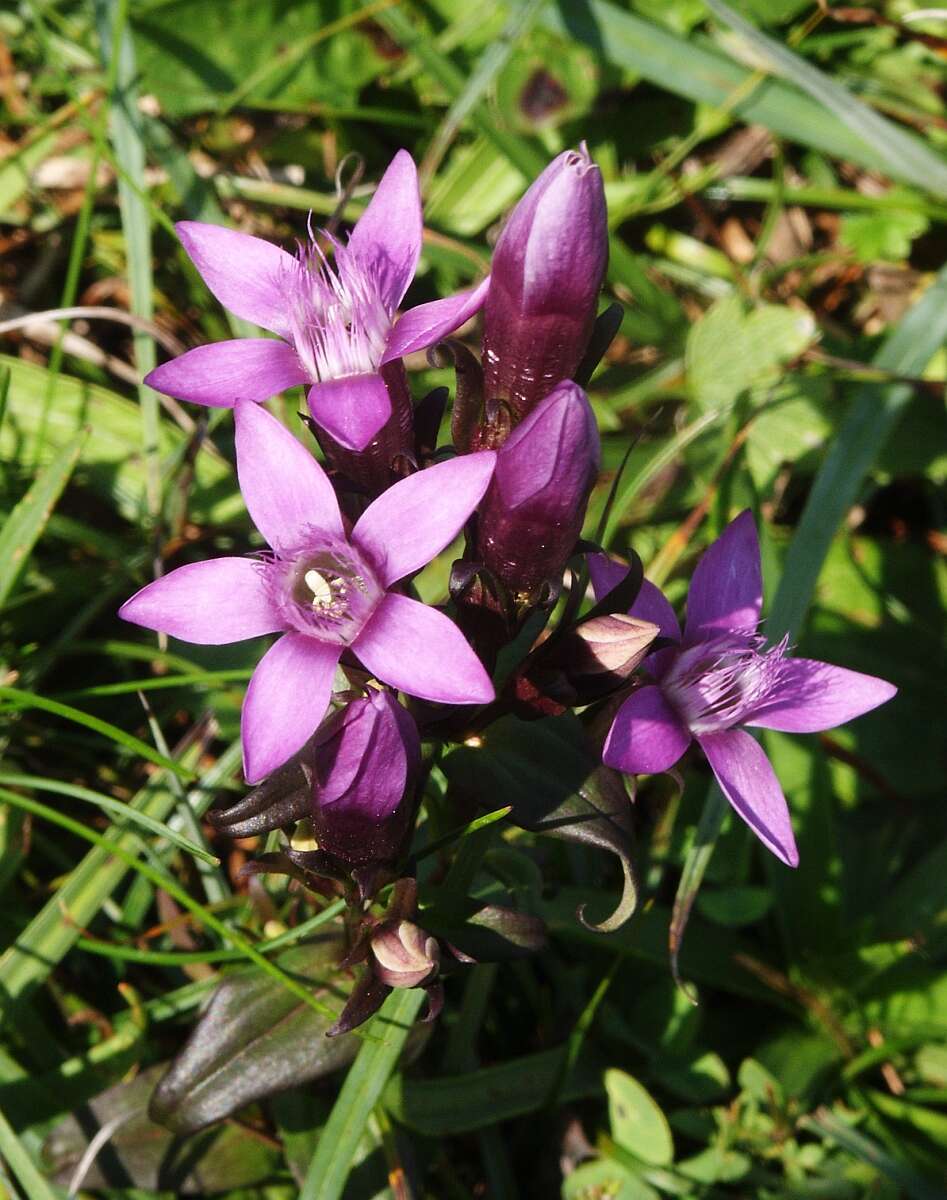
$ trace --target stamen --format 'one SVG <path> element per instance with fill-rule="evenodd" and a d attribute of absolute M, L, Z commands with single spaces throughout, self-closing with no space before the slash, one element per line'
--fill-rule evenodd
<path fill-rule="evenodd" d="M 349 544 L 315 531 L 312 541 L 286 553 L 263 560 L 263 567 L 270 592 L 289 629 L 348 646 L 362 629 L 384 595 L 384 590 L 376 578 L 372 569 Z"/>
<path fill-rule="evenodd" d="M 756 634 L 732 633 L 683 649 L 663 682 L 664 692 L 694 733 L 715 732 L 738 725 L 743 717 L 758 707 L 777 689 L 781 666 L 787 650 L 788 638 L 766 651 L 764 638 Z"/>
<path fill-rule="evenodd" d="M 385 348 L 393 317 L 382 297 L 377 271 L 352 254 L 348 247 L 325 234 L 334 249 L 331 263 L 310 229 L 310 242 L 299 247 L 297 268 L 287 282 L 288 302 L 294 346 L 298 356 L 314 382 L 376 372 Z"/>

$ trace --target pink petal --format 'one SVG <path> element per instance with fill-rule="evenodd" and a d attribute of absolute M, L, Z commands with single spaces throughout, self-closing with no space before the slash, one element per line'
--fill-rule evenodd
<path fill-rule="evenodd" d="M 182 566 L 141 589 L 120 607 L 119 615 L 129 622 L 168 634 L 181 640 L 198 644 L 216 645 L 239 641 L 274 632 L 282 628 L 281 620 L 269 600 L 260 565 L 249 558 L 226 557 Z"/>
<path fill-rule="evenodd" d="M 292 434 L 266 410 L 252 403 L 240 402 L 235 407 L 236 452 L 239 484 L 248 510 L 258 530 L 273 549 L 288 551 L 298 548 L 313 528 L 341 536 L 343 527 L 335 493 L 322 467 Z"/>
<path fill-rule="evenodd" d="M 299 269 L 296 260 L 280 248 L 261 239 L 220 226 L 190 221 L 176 223 L 175 228 L 184 247 L 212 294 L 232 313 L 263 328 L 289 338 L 290 324 L 286 315 L 286 279 Z"/>
<path fill-rule="evenodd" d="M 258 782 L 282 764 L 300 749 L 315 731 L 325 715 L 331 697 L 334 675 L 342 647 L 323 643 L 305 634 L 289 633 L 280 638 L 261 659 L 250 681 L 243 705 L 241 724 L 245 779 L 251 784 Z"/>
<path fill-rule="evenodd" d="M 724 793 L 737 812 L 771 851 L 786 864 L 793 867 L 798 865 L 799 858 L 785 797 L 765 752 L 751 735 L 739 728 L 700 736 L 698 740 Z"/>
<path fill-rule="evenodd" d="M 759 620 L 762 603 L 762 583 L 758 535 L 751 512 L 745 509 L 724 531 L 702 556 L 694 572 L 688 595 L 684 638 L 691 640 L 696 633 L 726 630 L 755 630 Z"/>
<path fill-rule="evenodd" d="M 493 474 L 497 454 L 491 451 L 483 451 L 452 459 L 427 468 L 396 483 L 375 500 L 361 516 L 352 531 L 351 540 L 367 551 L 378 570 L 383 584 L 387 586 L 424 566 L 452 541 L 484 495 Z"/>
<path fill-rule="evenodd" d="M 796 733 L 817 732 L 834 728 L 877 707 L 893 697 L 898 690 L 895 686 L 879 678 L 814 660 L 790 658 L 781 663 L 779 679 L 780 694 L 744 720 L 743 724 Z"/>
<path fill-rule="evenodd" d="M 411 309 L 401 317 L 392 330 L 382 360 L 383 364 L 418 350 L 427 348 L 457 329 L 480 309 L 485 301 L 490 281 L 489 275 L 475 288 L 450 297 L 424 304 Z"/>
<path fill-rule="evenodd" d="M 691 741 L 691 734 L 664 697 L 659 687 L 650 684 L 632 693 L 624 702 L 616 715 L 603 749 L 603 761 L 608 765 L 629 774 L 655 774 L 669 769 L 681 758 Z"/>
<path fill-rule="evenodd" d="M 397 309 L 414 276 L 420 255 L 423 229 L 420 194 L 416 167 L 409 153 L 400 149 L 391 161 L 370 202 L 353 229 L 347 245 L 361 263 L 375 273 L 386 308 L 392 313 Z"/>
<path fill-rule="evenodd" d="M 226 341 L 198 347 L 158 367 L 147 375 L 144 382 L 156 390 L 179 399 L 216 407 L 232 407 L 238 400 L 261 401 L 308 380 L 293 349 L 284 342 L 269 338 Z"/>
<path fill-rule="evenodd" d="M 308 403 L 312 419 L 341 445 L 349 450 L 362 451 L 371 442 L 391 415 L 391 399 L 380 374 L 363 374 L 325 381 L 314 385 L 308 392 Z"/>
<path fill-rule="evenodd" d="M 388 593 L 351 647 L 366 668 L 382 682 L 415 697 L 448 704 L 483 704 L 495 698 L 494 688 L 484 668 L 460 631 L 443 613 L 397 593 Z"/>

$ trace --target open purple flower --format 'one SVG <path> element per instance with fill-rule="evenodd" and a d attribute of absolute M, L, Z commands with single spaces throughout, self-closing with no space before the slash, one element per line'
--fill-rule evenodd
<path fill-rule="evenodd" d="M 452 705 L 489 702 L 495 693 L 486 671 L 449 617 L 392 589 L 395 583 L 421 568 L 452 540 L 481 499 L 492 477 L 496 454 L 484 451 L 435 465 L 398 482 L 372 502 L 347 535 L 333 488 L 321 467 L 290 432 L 264 409 L 246 401 L 236 404 L 235 418 L 238 477 L 248 511 L 272 552 L 259 558 L 229 557 L 186 565 L 139 590 L 119 611 L 126 620 L 193 643 L 222 644 L 277 632 L 285 634 L 264 654 L 251 679 L 244 702 L 241 725 L 246 780 L 254 784 L 284 762 L 308 740 L 325 715 L 339 658 L 347 648 L 382 682 L 419 698 Z"/>
<path fill-rule="evenodd" d="M 239 400 L 262 401 L 292 386 L 308 385 L 308 401 L 313 420 L 345 448 L 360 451 L 373 439 L 391 414 L 391 400 L 380 370 L 387 364 L 410 352 L 428 347 L 456 329 L 482 306 L 489 280 L 467 292 L 416 307 L 395 322 L 395 314 L 416 271 L 422 240 L 422 215 L 416 168 L 409 154 L 397 152 L 345 244 L 326 236 L 334 251 L 331 263 L 311 232 L 295 257 L 266 241 L 219 226 L 185 221 L 175 225 L 183 245 L 213 295 L 231 312 L 277 335 L 279 339 L 249 338 L 197 347 L 151 372 L 145 380 L 151 387 L 177 398 L 211 406 L 231 407 Z"/>
<path fill-rule="evenodd" d="M 790 657 L 786 640 L 768 648 L 758 629 L 763 596 L 758 537 L 750 511 L 743 511 L 701 557 L 690 586 L 683 637 L 671 606 L 657 587 L 645 580 L 630 614 L 656 623 L 662 636 L 678 644 L 652 653 L 644 662 L 655 682 L 633 692 L 620 707 L 604 745 L 604 762 L 629 774 L 650 774 L 670 769 L 696 738 L 729 802 L 769 849 L 791 867 L 799 863 L 785 797 L 762 747 L 742 726 L 800 733 L 824 731 L 846 722 L 888 701 L 898 689 L 884 680 L 814 660 Z M 603 596 L 624 576 L 626 569 L 602 556 L 592 556 L 590 566 L 596 595 Z"/>

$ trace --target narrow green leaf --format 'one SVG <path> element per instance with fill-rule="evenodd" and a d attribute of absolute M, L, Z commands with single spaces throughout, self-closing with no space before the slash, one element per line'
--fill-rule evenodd
<path fill-rule="evenodd" d="M 104 63 L 111 67 L 114 88 L 110 97 L 110 133 L 119 171 L 118 187 L 119 205 L 127 257 L 133 314 L 149 320 L 153 317 L 153 286 L 150 218 L 145 177 L 146 160 L 142 128 L 145 118 L 138 104 L 137 75 L 134 46 L 127 24 L 128 0 L 95 0 L 95 13 Z M 146 465 L 146 508 L 152 520 L 158 515 L 161 497 L 158 399 L 155 392 L 141 383 L 139 387 L 143 457 Z M 136 365 L 143 376 L 157 365 L 154 339 L 137 329 L 133 336 Z"/>
<path fill-rule="evenodd" d="M 323 1131 L 300 1193 L 300 1200 L 341 1200 L 357 1149 L 370 1115 L 393 1071 L 424 998 L 422 989 L 396 990 L 392 992 L 368 1027 L 372 1039 L 364 1042 L 346 1078 Z"/>
<path fill-rule="evenodd" d="M 938 1184 L 927 1181 L 909 1166 L 894 1158 L 875 1142 L 848 1124 L 828 1108 L 821 1108 L 812 1115 L 799 1118 L 799 1125 L 820 1137 L 832 1139 L 856 1158 L 870 1165 L 887 1178 L 913 1200 L 943 1200 L 944 1192 Z"/>
<path fill-rule="evenodd" d="M 932 179 L 909 154 L 887 155 L 883 139 L 867 141 L 829 104 L 778 78 L 763 78 L 702 38 L 681 35 L 620 8 L 609 0 L 588 0 L 580 6 L 565 4 L 550 6 L 540 19 L 547 27 L 564 36 L 579 39 L 613 63 L 635 73 L 666 90 L 698 102 L 725 108 L 747 124 L 758 124 L 791 141 L 817 149 L 868 168 L 885 171 L 897 179 L 930 190 Z M 925 163 L 932 159 L 937 179 L 947 167 L 916 142 Z M 894 129 L 900 148 L 904 140 L 916 141 L 885 120 L 885 130 Z"/>
<path fill-rule="evenodd" d="M 0 700 L 7 700 L 7 704 L 0 706 L 0 711 L 12 711 L 37 708 L 78 724 L 100 734 L 153 763 L 163 767 L 183 779 L 192 780 L 196 778 L 194 773 L 158 752 L 146 743 L 111 724 L 73 707 L 34 693 L 10 687 L 0 687 Z"/>
<path fill-rule="evenodd" d="M 88 802 L 120 818 L 126 819 L 169 841 L 188 853 L 212 865 L 218 865 L 220 860 L 202 848 L 176 832 L 167 825 L 137 810 L 128 804 L 90 789 L 63 781 L 35 776 L 10 773 L 0 773 L 0 784 L 50 792 Z"/>
<path fill-rule="evenodd" d="M 399 1074 L 390 1081 L 383 1094 L 384 1107 L 401 1123 L 427 1136 L 435 1138 L 482 1129 L 508 1119 L 537 1111 L 545 1105 L 557 1082 L 568 1047 L 562 1046 L 455 1076 L 421 1079 L 412 1079 Z M 567 1076 L 559 1093 L 562 1102 L 601 1094 L 601 1063 L 586 1050 Z M 312 1199 L 325 1200 L 320 1193 L 312 1193 Z"/>
<path fill-rule="evenodd" d="M 856 390 L 854 400 L 819 470 L 785 558 L 780 583 L 767 618 L 767 633 L 772 642 L 787 634 L 794 640 L 798 636 L 832 540 L 850 507 L 856 501 L 873 464 L 914 393 L 910 386 L 902 384 L 864 384 Z M 873 360 L 873 365 L 895 373 L 918 377 L 947 338 L 947 268 L 943 268 L 934 282 L 886 339 Z"/>
<path fill-rule="evenodd" d="M 87 436 L 84 430 L 70 442 L 60 454 L 41 471 L 25 495 L 14 508 L 0 530 L 0 609 L 9 596 L 36 543 L 42 535 L 54 508 L 74 469 Z"/>
<path fill-rule="evenodd" d="M 0 1154 L 5 1159 L 23 1190 L 28 1200 L 58 1200 L 57 1193 L 39 1171 L 4 1115 L 0 1110 Z"/>
<path fill-rule="evenodd" d="M 280 981 L 285 988 L 318 1013 L 328 1015 L 333 1021 L 338 1014 L 324 1004 L 303 985 L 268 959 L 238 930 L 221 920 L 204 905 L 194 900 L 186 890 L 171 876 L 138 859 L 135 854 L 114 843 L 110 845 L 110 852 L 156 887 L 165 891 L 184 908 L 195 916 L 200 924 L 212 930 L 239 950 L 265 973 Z M 107 837 L 94 832 L 72 819 L 45 805 L 4 789 L 0 788 L 0 797 L 7 802 L 18 806 L 67 830 L 77 836 L 98 846 L 107 845 Z"/>
<path fill-rule="evenodd" d="M 521 40 L 531 27 L 546 0 L 521 0 L 512 9 L 506 24 L 499 37 L 486 48 L 453 101 L 431 141 L 420 171 L 422 182 L 428 181 L 434 174 L 462 122 L 482 101 Z"/>
<path fill-rule="evenodd" d="M 846 126 L 862 144 L 864 153 L 881 155 L 885 172 L 893 177 L 913 184 L 941 196 L 947 196 L 947 163 L 921 141 L 861 102 L 843 86 L 787 48 L 759 30 L 722 0 L 706 0 L 708 7 L 751 45 L 755 58 L 763 60 L 775 74 L 795 84 L 822 106 L 827 116 L 831 113 Z"/>
<path fill-rule="evenodd" d="M 141 845 L 138 834 L 120 826 L 114 826 L 71 873 L 0 958 L 0 977 L 3 981 L 4 997 L 9 1004 L 17 1004 L 46 979 L 68 952 L 128 871 L 126 862 L 112 853 L 113 847 L 137 853 Z M 168 788 L 162 773 L 132 798 L 131 807 L 159 821 L 165 820 L 176 804 L 176 795 Z M 202 780 L 205 787 L 211 787 L 230 776 L 240 761 L 240 743 L 235 741 Z M 196 766 L 203 749 L 198 741 L 180 755 L 184 766 Z"/>

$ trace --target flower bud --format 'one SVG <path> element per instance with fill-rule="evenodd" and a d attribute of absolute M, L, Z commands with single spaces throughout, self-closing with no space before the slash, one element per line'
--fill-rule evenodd
<path fill-rule="evenodd" d="M 523 419 L 559 380 L 571 378 L 586 351 L 596 316 L 597 303 L 607 265 L 608 239 L 604 190 L 600 171 L 583 147 L 560 154 L 537 178 L 514 209 L 498 240 L 493 257 L 490 288 L 484 308 L 483 359 L 485 398 L 509 402 L 515 423 Z"/>
<path fill-rule="evenodd" d="M 435 971 L 439 963 L 440 955 L 437 941 L 412 922 L 404 920 L 382 925 L 372 938 L 371 945 L 375 967 L 375 976 L 383 983 L 390 987 L 412 988 L 422 983 Z"/>
<path fill-rule="evenodd" d="M 313 832 L 321 850 L 353 864 L 396 858 L 411 815 L 410 794 L 420 765 L 420 741 L 414 720 L 389 692 L 372 690 L 366 697 L 351 702 L 326 722 L 315 738 L 315 778 L 313 790 Z"/>
<path fill-rule="evenodd" d="M 622 613 L 615 613 L 593 618 L 578 625 L 560 644 L 554 660 L 573 676 L 592 676 L 606 674 L 622 677 L 630 675 L 644 659 L 651 644 L 660 632 L 657 625 Z"/>
<path fill-rule="evenodd" d="M 539 584 L 548 579 L 558 580 L 581 530 L 589 494 L 597 474 L 599 462 L 599 438 L 594 415 L 583 390 L 567 380 L 559 384 L 513 432 L 498 453 L 494 477 L 482 503 L 478 519 L 477 550 L 479 559 L 507 588 L 518 602 L 524 602 Z"/>

